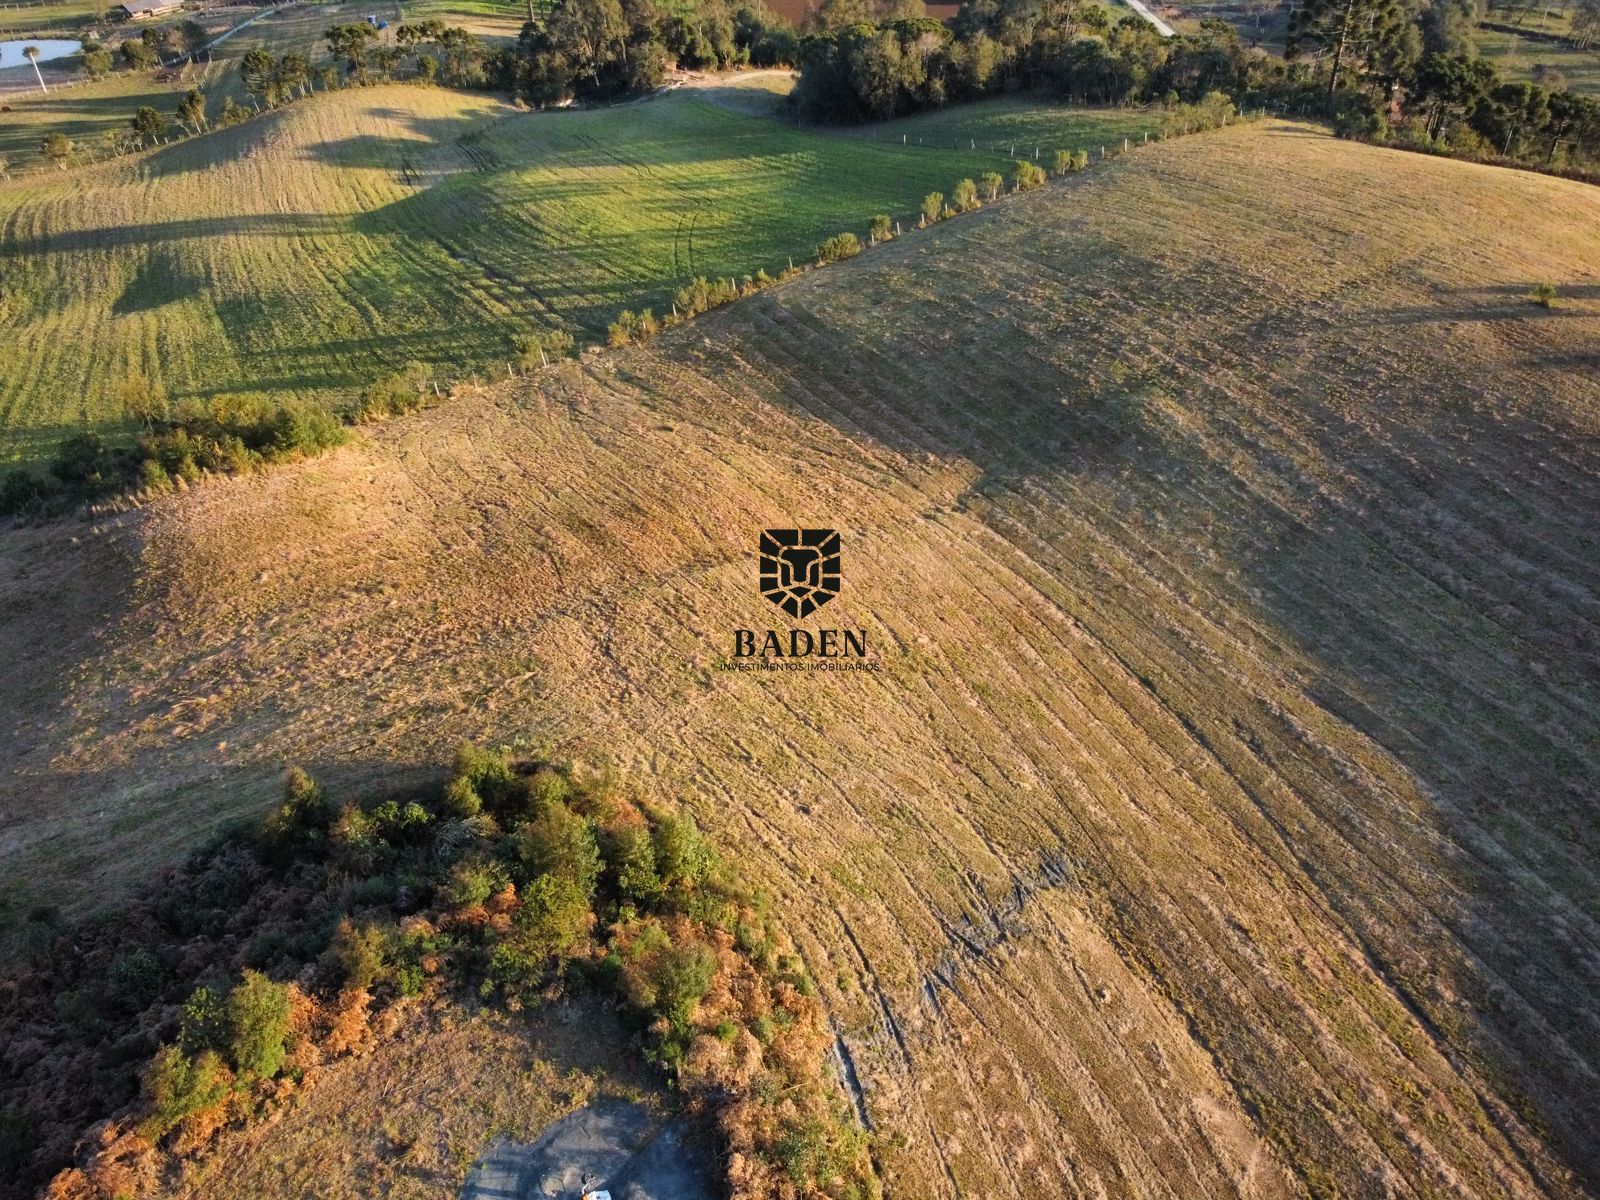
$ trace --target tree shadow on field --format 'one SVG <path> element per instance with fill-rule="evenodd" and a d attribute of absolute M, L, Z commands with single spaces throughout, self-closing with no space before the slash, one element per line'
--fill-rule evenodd
<path fill-rule="evenodd" d="M 0 245 L 0 261 L 54 253 L 80 253 L 159 244 L 178 244 L 214 238 L 245 237 L 300 239 L 347 230 L 348 218 L 332 215 L 292 214 L 255 214 L 224 217 L 185 219 L 165 222 L 60 231 L 33 237 L 6 238 Z"/>
<path fill-rule="evenodd" d="M 1555 406 L 1523 412 L 1503 396 L 1431 400 L 1420 386 L 1408 405 L 1397 404 L 1374 421 L 1352 421 L 1304 400 L 1319 457 L 1356 475 L 1354 493 L 1324 497 L 1304 516 L 1240 521 L 1229 540 L 1231 557 L 1248 568 L 1262 610 L 1317 671 L 1313 694 L 1319 706 L 1404 765 L 1412 778 L 1393 785 L 1428 825 L 1413 828 L 1377 799 L 1328 779 L 1327 841 L 1306 846 L 1304 859 L 1384 977 L 1436 1038 L 1466 1053 L 1498 1095 L 1534 1130 L 1552 1130 L 1556 1151 L 1592 1184 L 1600 1181 L 1600 913 L 1595 880 L 1600 847 L 1600 478 L 1592 433 Z M 1258 730 L 1253 754 L 1268 764 L 1300 754 L 1304 732 L 1273 720 Z M 1358 854 L 1339 863 L 1319 848 L 1338 841 Z"/>
<path fill-rule="evenodd" d="M 78 683 L 96 672 L 103 638 L 119 626 L 134 605 L 134 547 L 122 532 L 93 529 L 79 517 L 32 524 L 0 521 L 0 656 L 8 668 L 1 706 L 5 768 L 0 787 L 0 928 L 15 931 L 12 918 L 35 904 L 94 903 L 93 891 L 73 884 L 83 878 L 65 867 L 63 845 L 77 842 L 79 830 L 106 817 L 97 786 L 81 788 L 53 762 L 71 738 L 74 727 L 73 694 Z"/>
<path fill-rule="evenodd" d="M 1360 296 L 1298 310 L 1244 269 L 1215 261 L 1178 268 L 1072 226 L 1031 225 L 1026 255 L 981 231 L 1004 216 L 985 212 L 959 225 L 967 266 L 994 252 L 984 271 L 953 270 L 934 238 L 906 241 L 711 318 L 682 352 L 699 369 L 741 374 L 754 362 L 781 383 L 780 401 L 909 460 L 969 463 L 980 475 L 958 505 L 1054 575 L 1063 595 L 1083 597 L 1069 617 L 1140 676 L 1140 681 L 1240 788 L 1239 829 L 1271 823 L 1263 853 L 1284 856 L 1414 1023 L 1410 1038 L 1466 1056 L 1488 1098 L 1474 1119 L 1510 1139 L 1501 1153 L 1553 1194 L 1571 1194 L 1545 1153 L 1600 1183 L 1600 501 L 1600 446 L 1582 408 L 1584 350 L 1568 354 L 1548 397 L 1525 397 L 1515 370 L 1473 369 L 1483 350 L 1450 327 L 1452 296 L 1416 313 L 1402 344 L 1381 339 L 1396 314 L 1366 312 Z M 1337 1121 L 1265 1105 L 1298 1169 L 1333 1178 L 1351 1195 L 1374 1186 Z M 1229 1043 L 1236 1084 L 1271 1098 L 1306 1064 L 1281 1060 L 1248 1032 L 1260 1014 L 1223 1001 L 1193 1019 Z M 1251 676 L 1250 637 L 1194 654 L 1235 613 L 1284 648 L 1272 674 Z M 1351 1046 L 1379 1079 L 1398 1050 Z M 1364 1115 L 1379 1142 L 1392 1138 L 1392 1112 Z M 1125 576 L 1103 565 L 1121 553 L 1138 566 Z M 1492 310 L 1509 289 L 1483 290 Z M 1521 320 L 1523 306 L 1484 321 Z M 1282 783 L 1257 791 L 1263 771 Z"/>
<path fill-rule="evenodd" d="M 305 145 L 305 158 L 344 168 L 374 168 L 397 171 L 404 155 L 422 155 L 472 132 L 486 129 L 499 118 L 481 114 L 457 117 L 428 117 L 392 107 L 373 105 L 352 115 L 396 122 L 413 132 L 416 137 L 392 137 L 376 134 L 363 134 Z M 279 140 L 296 135 L 284 128 L 308 111 L 304 101 L 261 113 L 233 127 L 214 129 L 199 139 L 186 138 L 145 154 L 139 161 L 140 170 L 150 178 L 159 179 L 209 171 L 227 162 L 263 152 Z M 282 170 L 294 170 L 292 160 L 282 159 Z M 313 96 L 308 104 L 326 103 Z"/>

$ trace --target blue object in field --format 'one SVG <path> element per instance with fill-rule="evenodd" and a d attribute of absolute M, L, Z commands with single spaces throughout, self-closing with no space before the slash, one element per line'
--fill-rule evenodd
<path fill-rule="evenodd" d="M 386 20 L 380 20 L 377 25 L 378 30 L 383 30 L 388 28 L 389 24 Z"/>

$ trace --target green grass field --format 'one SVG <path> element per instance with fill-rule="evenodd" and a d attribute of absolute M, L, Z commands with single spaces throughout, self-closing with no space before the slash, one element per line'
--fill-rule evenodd
<path fill-rule="evenodd" d="M 1478 54 L 1495 66 L 1505 78 L 1512 80 L 1533 79 L 1537 67 L 1554 68 L 1563 76 L 1570 92 L 1593 94 L 1600 93 L 1600 48 L 1580 49 L 1566 43 L 1507 33 L 1481 27 L 1477 32 Z"/>
<path fill-rule="evenodd" d="M 502 372 L 514 334 L 547 326 L 596 338 L 621 307 L 666 307 L 675 288 L 692 275 L 741 275 L 809 260 L 818 241 L 845 228 L 864 233 L 872 213 L 886 212 L 910 226 L 924 194 L 1006 165 L 1009 138 L 1051 150 L 1137 138 L 1155 119 L 1133 111 L 1097 112 L 1002 101 L 879 127 L 874 138 L 798 128 L 719 105 L 709 93 L 681 92 L 647 103 L 583 112 L 527 114 L 491 98 L 397 84 L 319 96 L 237 127 L 94 167 L 35 175 L 0 185 L 0 417 L 4 458 L 35 459 L 84 423 L 115 429 L 123 419 L 120 382 L 137 372 L 173 403 L 239 393 L 335 404 L 410 358 L 453 374 Z"/>
<path fill-rule="evenodd" d="M 74 30 L 97 20 L 109 6 L 96 0 L 56 0 L 47 4 L 24 4 L 0 3 L 0 38 L 44 32 Z"/>

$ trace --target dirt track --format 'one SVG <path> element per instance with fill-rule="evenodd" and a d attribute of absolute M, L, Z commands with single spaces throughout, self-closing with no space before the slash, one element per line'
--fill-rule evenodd
<path fill-rule="evenodd" d="M 112 882 L 270 794 L 275 768 L 292 757 L 344 788 L 440 760 L 459 736 L 510 736 L 621 766 L 647 786 L 675 790 L 775 894 L 843 1021 L 896 1196 L 1575 1196 L 1600 1144 L 1600 913 L 1596 907 L 1600 588 L 1600 402 L 1590 370 L 1600 327 L 1600 246 L 1569 233 L 1600 226 L 1600 191 L 1351 145 L 1282 125 L 1189 139 L 805 278 L 635 351 L 451 404 L 305 467 L 203 489 L 57 551 L 7 535 L 4 650 L 25 665 L 7 779 L 6 855 L 24 886 L 66 861 Z M 845 592 L 810 624 L 865 628 L 884 668 L 876 675 L 755 677 L 717 671 L 736 626 L 778 624 L 755 590 L 755 530 L 800 522 L 844 532 Z M 61 589 L 90 570 L 105 612 L 60 616 Z M 1548 315 L 1522 299 L 1534 279 L 1557 279 L 1563 304 Z"/>

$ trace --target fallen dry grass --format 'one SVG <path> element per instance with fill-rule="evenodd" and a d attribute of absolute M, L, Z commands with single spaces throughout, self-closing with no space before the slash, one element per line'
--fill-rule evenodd
<path fill-rule="evenodd" d="M 3 536 L 0 639 L 26 681 L 7 717 L 7 901 L 89 901 L 176 852 L 223 818 L 259 810 L 283 761 L 299 761 L 337 788 L 439 760 L 458 737 L 523 737 L 561 754 L 607 760 L 685 798 L 714 837 L 775 893 L 844 1022 L 895 1195 L 1573 1196 L 1600 1167 L 1600 905 L 1596 905 L 1597 663 L 1600 192 L 1549 179 L 1339 143 L 1299 126 L 1272 124 L 1183 140 L 762 294 L 637 350 L 459 400 L 307 465 L 201 489 L 53 546 L 37 531 Z M 772 623 L 754 586 L 755 531 L 799 521 L 844 531 L 845 593 L 809 623 L 866 628 L 884 667 L 878 674 L 762 677 L 715 671 L 736 627 Z M 1564 296 L 1549 313 L 1523 299 L 1540 278 Z"/>

